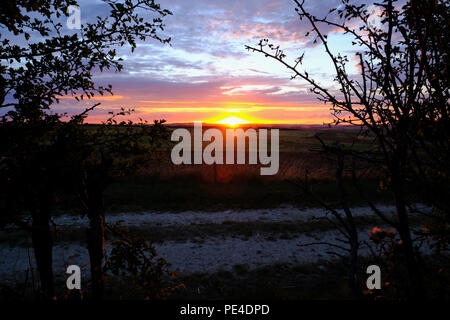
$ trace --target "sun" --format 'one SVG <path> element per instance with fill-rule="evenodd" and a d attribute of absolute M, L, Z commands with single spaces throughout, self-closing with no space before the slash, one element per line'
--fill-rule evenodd
<path fill-rule="evenodd" d="M 238 117 L 232 116 L 231 116 L 218 121 L 215 123 L 222 124 L 223 124 L 231 126 L 235 126 L 241 124 L 247 124 L 251 122 Z"/>

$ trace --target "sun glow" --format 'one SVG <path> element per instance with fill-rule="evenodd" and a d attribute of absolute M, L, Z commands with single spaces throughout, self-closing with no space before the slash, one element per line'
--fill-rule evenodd
<path fill-rule="evenodd" d="M 250 123 L 250 121 L 239 118 L 239 117 L 232 116 L 220 120 L 215 123 L 219 124 L 223 124 L 231 126 L 234 126 L 242 124 L 246 124 Z"/>

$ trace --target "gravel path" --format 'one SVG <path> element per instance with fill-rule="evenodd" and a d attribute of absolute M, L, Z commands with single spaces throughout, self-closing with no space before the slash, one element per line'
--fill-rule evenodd
<path fill-rule="evenodd" d="M 201 242 L 190 241 L 182 242 L 167 241 L 162 244 L 155 244 L 158 254 L 172 264 L 171 270 L 185 273 L 200 272 L 210 272 L 220 270 L 230 270 L 236 265 L 246 265 L 251 269 L 262 265 L 280 262 L 295 263 L 306 263 L 333 258 L 335 255 L 329 253 L 330 247 L 323 245 L 303 246 L 306 244 L 316 242 L 336 242 L 335 238 L 340 235 L 336 232 L 328 231 L 311 236 L 303 235 L 290 239 L 280 239 L 268 240 L 264 237 L 259 235 L 246 238 L 222 238 L 212 237 L 205 239 Z M 13 282 L 24 278 L 30 266 L 36 266 L 32 248 L 14 247 L 0 245 L 0 279 L 4 280 L 8 279 Z M 88 263 L 88 250 L 74 243 L 56 244 L 53 249 L 54 260 L 53 262 L 55 275 L 63 276 L 67 266 L 71 264 L 76 264 L 87 269 Z M 360 232 L 361 240 L 367 239 L 367 232 Z M 87 276 L 88 272 L 83 273 Z"/>
<path fill-rule="evenodd" d="M 199 272 L 210 272 L 221 269 L 228 270 L 237 264 L 246 265 L 250 268 L 278 262 L 297 263 L 303 263 L 316 262 L 322 259 L 329 259 L 335 256 L 328 252 L 337 250 L 324 245 L 304 246 L 305 244 L 315 242 L 329 242 L 336 243 L 336 237 L 340 236 L 337 231 L 325 231 L 312 234 L 296 234 L 289 239 L 271 239 L 259 234 L 248 237 L 236 237 L 231 235 L 225 238 L 212 236 L 204 238 L 201 242 L 191 239 L 183 242 L 167 241 L 155 245 L 159 255 L 165 258 L 171 264 L 174 271 L 180 271 L 184 273 Z M 123 226 L 135 226 L 156 225 L 163 226 L 214 223 L 220 224 L 226 221 L 240 222 L 259 221 L 271 222 L 290 221 L 307 221 L 313 217 L 319 217 L 324 215 L 325 211 L 321 209 L 311 209 L 301 210 L 291 207 L 285 206 L 276 209 L 210 212 L 154 213 L 129 213 L 117 214 L 107 217 L 107 221 L 111 223 L 123 220 Z M 33 249 L 21 246 L 11 247 L 5 243 L 0 243 L 0 281 L 5 282 L 15 281 L 25 277 L 27 270 L 35 266 Z M 56 277 L 63 277 L 67 265 L 76 264 L 85 269 L 83 275 L 88 277 L 88 253 L 86 248 L 72 241 L 72 243 L 57 243 L 54 247 L 54 269 Z M 84 229 L 87 224 L 87 219 L 73 216 L 64 215 L 53 219 L 59 226 L 65 228 L 77 228 Z M 354 216 L 371 215 L 370 208 L 353 208 Z M 360 240 L 367 240 L 369 229 L 360 231 Z M 392 206 L 379 207 L 386 213 L 393 212 Z"/>
<path fill-rule="evenodd" d="M 268 209 L 246 210 L 229 210 L 216 212 L 198 211 L 188 211 L 175 213 L 167 212 L 162 213 L 158 212 L 136 212 L 117 213 L 106 217 L 107 222 L 112 223 L 121 221 L 123 226 L 144 226 L 150 224 L 157 226 L 186 225 L 213 223 L 221 224 L 226 221 L 238 222 L 259 221 L 271 222 L 290 221 L 307 221 L 314 217 L 323 217 L 327 212 L 321 208 L 317 208 L 299 209 L 292 206 L 283 206 L 278 208 Z M 87 226 L 88 220 L 79 216 L 62 215 L 52 219 L 56 224 L 62 227 L 72 226 L 81 227 Z M 355 207 L 353 210 L 353 216 L 365 216 L 374 215 L 369 207 Z M 394 206 L 382 205 L 378 206 L 379 210 L 387 214 L 395 212 Z M 343 213 L 342 209 L 337 211 Z"/>

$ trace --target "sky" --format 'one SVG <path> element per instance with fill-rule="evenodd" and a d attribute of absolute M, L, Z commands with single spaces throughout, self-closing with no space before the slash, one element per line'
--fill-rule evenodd
<path fill-rule="evenodd" d="M 294 9 L 294 3 L 290 0 L 159 0 L 160 5 L 174 14 L 165 18 L 166 27 L 162 35 L 172 38 L 171 45 L 163 45 L 154 40 L 139 43 L 133 54 L 128 48 L 122 48 L 117 52 L 124 60 L 124 67 L 121 73 L 106 72 L 96 74 L 94 80 L 100 84 L 112 84 L 114 95 L 93 99 L 88 102 L 77 103 L 72 97 L 64 97 L 57 109 L 71 114 L 100 101 L 100 107 L 92 113 L 87 122 L 99 122 L 105 119 L 108 111 L 122 107 L 135 109 L 135 118 L 139 117 L 147 120 L 164 119 L 169 123 L 178 123 L 198 121 L 209 122 L 218 122 L 230 116 L 258 123 L 301 124 L 320 124 L 331 121 L 330 106 L 319 101 L 303 80 L 290 80 L 292 74 L 278 62 L 262 55 L 245 50 L 245 45 L 257 45 L 260 39 L 267 38 L 273 43 L 281 46 L 287 54 L 287 61 L 292 61 L 305 52 L 303 69 L 325 86 L 332 87 L 333 71 L 331 61 L 327 58 L 322 46 L 313 43 L 305 34 L 310 28 L 305 21 L 300 21 Z M 346 36 L 329 29 L 324 31 L 328 33 L 332 51 L 353 55 L 350 39 Z M 322 16 L 339 4 L 340 0 L 306 0 L 305 5 L 311 13 Z M 80 1 L 82 22 L 107 9 L 98 1 L 86 1 Z"/>

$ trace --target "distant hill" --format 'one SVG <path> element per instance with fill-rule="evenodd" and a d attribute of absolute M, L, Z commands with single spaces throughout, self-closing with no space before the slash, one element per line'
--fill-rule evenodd
<path fill-rule="evenodd" d="M 291 129 L 299 130 L 330 129 L 336 129 L 340 130 L 345 129 L 356 129 L 356 126 L 349 126 L 343 125 L 337 126 L 325 124 L 261 124 L 254 123 L 250 124 L 246 124 L 237 126 L 240 128 L 268 128 Z M 193 127 L 195 123 L 170 123 L 166 126 L 173 127 Z M 226 127 L 226 125 L 209 123 L 202 123 L 202 127 Z"/>

